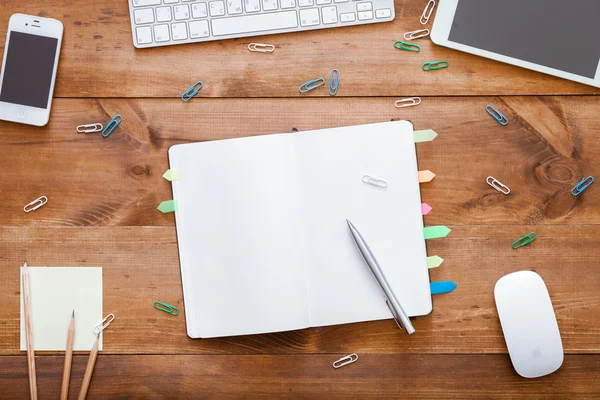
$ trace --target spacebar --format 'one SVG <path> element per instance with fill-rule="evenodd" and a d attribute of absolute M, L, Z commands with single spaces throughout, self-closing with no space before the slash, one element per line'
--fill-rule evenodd
<path fill-rule="evenodd" d="M 296 10 L 282 12 L 254 15 L 217 19 L 212 19 L 212 24 L 213 36 L 217 36 L 265 31 L 289 28 L 294 28 L 298 26 L 297 15 Z"/>

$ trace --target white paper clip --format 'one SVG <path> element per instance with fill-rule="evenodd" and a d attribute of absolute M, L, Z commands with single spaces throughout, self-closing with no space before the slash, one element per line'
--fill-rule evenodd
<path fill-rule="evenodd" d="M 428 29 L 422 29 L 418 30 L 412 31 L 404 33 L 404 39 L 407 40 L 413 40 L 425 37 L 430 35 L 430 30 Z"/>
<path fill-rule="evenodd" d="M 26 213 L 37 210 L 39 208 L 44 205 L 48 202 L 48 198 L 46 196 L 42 196 L 27 204 L 23 209 Z"/>
<path fill-rule="evenodd" d="M 348 355 L 339 359 L 334 362 L 333 363 L 333 367 L 336 368 L 336 369 L 355 362 L 358 360 L 358 355 L 355 353 Z"/>
<path fill-rule="evenodd" d="M 388 187 L 388 183 L 384 180 L 378 178 L 372 177 L 368 175 L 364 175 L 362 179 L 362 181 L 368 184 L 379 187 L 384 188 Z"/>
<path fill-rule="evenodd" d="M 103 130 L 103 125 L 99 123 L 92 123 L 94 124 L 89 124 L 77 126 L 76 131 L 79 133 L 88 133 L 99 132 Z"/>
<path fill-rule="evenodd" d="M 254 43 L 249 43 L 248 46 L 248 50 L 254 52 L 259 52 L 263 53 L 272 52 L 275 50 L 275 46 L 270 44 Z"/>
<path fill-rule="evenodd" d="M 421 104 L 421 98 L 419 97 L 413 97 L 411 98 L 407 98 L 399 100 L 397 100 L 394 104 L 396 108 L 401 108 L 415 106 Z"/>
<path fill-rule="evenodd" d="M 107 328 L 113 321 L 115 318 L 114 314 L 110 313 L 97 325 L 94 327 L 93 332 L 97 335 Z"/>
<path fill-rule="evenodd" d="M 507 196 L 510 192 L 510 188 L 503 184 L 492 176 L 488 176 L 485 181 L 492 187 Z"/>
<path fill-rule="evenodd" d="M 420 19 L 420 23 L 423 25 L 427 24 L 432 14 L 435 7 L 435 0 L 429 0 L 422 14 Z"/>

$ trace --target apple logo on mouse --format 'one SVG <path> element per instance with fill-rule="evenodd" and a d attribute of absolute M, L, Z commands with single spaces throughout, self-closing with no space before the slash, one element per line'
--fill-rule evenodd
<path fill-rule="evenodd" d="M 534 358 L 538 358 L 542 357 L 542 352 L 539 346 L 537 346 L 532 352 L 532 354 Z"/>

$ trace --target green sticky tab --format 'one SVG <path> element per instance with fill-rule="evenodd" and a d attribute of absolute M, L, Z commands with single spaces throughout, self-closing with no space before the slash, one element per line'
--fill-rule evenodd
<path fill-rule="evenodd" d="M 430 227 L 425 227 L 424 230 L 424 238 L 427 239 L 432 239 L 445 237 L 449 234 L 451 230 L 447 227 L 445 226 L 432 226 Z"/>
<path fill-rule="evenodd" d="M 180 179 L 180 170 L 177 168 L 167 170 L 163 175 L 163 179 L 164 178 L 169 181 L 175 181 Z"/>
<path fill-rule="evenodd" d="M 427 265 L 429 269 L 439 267 L 444 261 L 444 259 L 438 256 L 429 256 L 431 257 L 427 257 Z"/>
<path fill-rule="evenodd" d="M 163 213 L 178 211 L 178 207 L 177 202 L 176 200 L 168 200 L 161 202 L 157 209 Z"/>
<path fill-rule="evenodd" d="M 413 131 L 413 138 L 415 143 L 418 143 L 431 141 L 435 139 L 438 135 L 434 130 L 428 129 L 428 130 Z"/>

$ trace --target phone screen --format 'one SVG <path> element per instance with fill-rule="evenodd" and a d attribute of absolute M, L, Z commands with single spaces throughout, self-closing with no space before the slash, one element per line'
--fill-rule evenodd
<path fill-rule="evenodd" d="M 6 56 L 4 75 L 0 91 L 0 101 L 15 104 L 34 107 L 43 109 L 47 108 L 52 81 L 54 65 L 58 42 L 57 38 L 29 34 L 15 31 L 11 31 Z"/>

